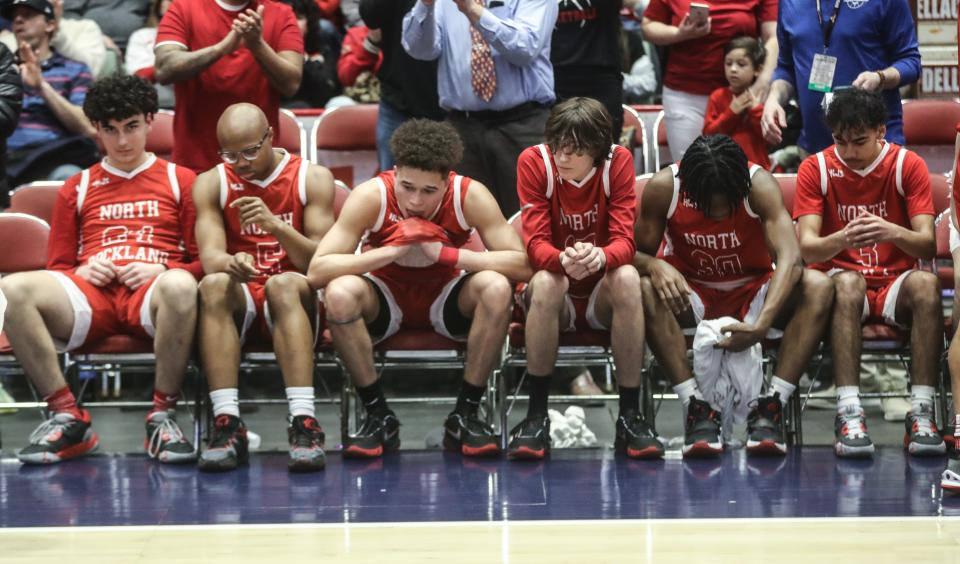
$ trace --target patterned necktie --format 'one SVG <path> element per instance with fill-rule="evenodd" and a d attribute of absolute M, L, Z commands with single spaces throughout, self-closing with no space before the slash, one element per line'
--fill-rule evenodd
<path fill-rule="evenodd" d="M 474 93 L 485 102 L 489 102 L 493 96 L 496 88 L 496 76 L 492 54 L 490 46 L 474 25 L 470 25 L 471 41 L 471 82 Z M 481 6 L 485 3 L 481 0 Z"/>

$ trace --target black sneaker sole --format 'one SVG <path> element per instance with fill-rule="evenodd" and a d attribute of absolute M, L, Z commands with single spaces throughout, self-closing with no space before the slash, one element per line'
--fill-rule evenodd
<path fill-rule="evenodd" d="M 520 461 L 537 461 L 545 459 L 549 454 L 549 449 L 546 448 L 536 449 L 524 446 L 508 449 L 508 459 Z"/>
<path fill-rule="evenodd" d="M 226 472 L 234 470 L 241 466 L 248 464 L 249 457 L 249 453 L 238 453 L 237 457 L 233 460 L 215 461 L 205 461 L 201 458 L 198 462 L 198 469 L 205 472 Z"/>
<path fill-rule="evenodd" d="M 288 471 L 294 473 L 305 473 L 316 472 L 325 470 L 325 457 L 317 461 L 289 460 L 288 463 Z"/>
<path fill-rule="evenodd" d="M 400 450 L 400 441 L 398 436 L 395 440 L 372 447 L 364 447 L 356 444 L 350 445 L 344 445 L 341 452 L 344 458 L 366 459 L 377 458 L 388 453 Z"/>
<path fill-rule="evenodd" d="M 626 441 L 619 438 L 615 438 L 614 448 L 616 453 L 632 459 L 645 460 L 651 460 L 662 459 L 665 453 L 665 449 L 662 445 L 658 446 L 653 445 L 640 449 L 628 447 Z"/>
<path fill-rule="evenodd" d="M 465 456 L 476 457 L 497 457 L 502 453 L 499 444 L 499 437 L 494 437 L 491 442 L 483 445 L 475 446 L 466 445 L 461 441 L 445 431 L 444 435 L 443 444 L 444 449 L 450 452 L 460 453 Z"/>
<path fill-rule="evenodd" d="M 785 443 L 779 443 L 771 439 L 767 439 L 759 441 L 753 441 L 748 439 L 745 449 L 750 455 L 769 456 L 782 456 L 787 454 L 787 448 Z"/>
<path fill-rule="evenodd" d="M 685 445 L 682 449 L 682 454 L 684 458 L 710 458 L 719 457 L 723 452 L 723 447 L 722 442 L 718 443 L 710 443 L 705 440 L 699 440 L 690 445 Z"/>

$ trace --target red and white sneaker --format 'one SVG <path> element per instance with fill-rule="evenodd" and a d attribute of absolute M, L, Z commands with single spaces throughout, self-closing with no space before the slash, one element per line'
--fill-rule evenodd
<path fill-rule="evenodd" d="M 951 449 L 947 467 L 943 472 L 941 476 L 941 487 L 944 492 L 955 494 L 960 494 L 960 452 L 956 449 Z"/>
<path fill-rule="evenodd" d="M 91 427 L 91 419 L 88 411 L 80 410 L 80 419 L 69 413 L 55 413 L 32 432 L 29 439 L 29 445 L 18 453 L 19 460 L 26 464 L 50 464 L 85 455 L 95 450 L 99 445 L 98 437 Z"/>

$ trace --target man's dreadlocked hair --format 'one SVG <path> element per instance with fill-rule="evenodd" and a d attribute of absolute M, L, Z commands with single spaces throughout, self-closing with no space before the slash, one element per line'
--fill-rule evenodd
<path fill-rule="evenodd" d="M 719 193 L 725 196 L 730 205 L 732 214 L 749 194 L 751 183 L 747 158 L 740 146 L 726 135 L 714 135 L 710 136 L 699 136 L 685 152 L 679 166 L 679 175 L 683 192 L 704 215 L 709 215 L 712 196 Z"/>

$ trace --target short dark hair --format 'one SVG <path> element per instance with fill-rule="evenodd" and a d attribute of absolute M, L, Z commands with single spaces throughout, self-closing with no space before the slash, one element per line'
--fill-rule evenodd
<path fill-rule="evenodd" d="M 545 126 L 544 139 L 553 153 L 563 150 L 586 153 L 594 157 L 594 165 L 599 165 L 610 152 L 610 148 L 613 142 L 612 119 L 604 106 L 595 99 L 583 97 L 573 97 L 557 104 L 551 111 Z"/>
<path fill-rule="evenodd" d="M 83 104 L 83 112 L 93 124 L 107 125 L 110 120 L 123 120 L 139 114 L 143 114 L 148 117 L 154 115 L 158 110 L 158 100 L 155 88 L 150 84 L 137 76 L 115 74 L 98 80 L 90 87 Z"/>
<path fill-rule="evenodd" d="M 832 132 L 843 132 L 878 128 L 887 122 L 887 112 L 885 102 L 879 93 L 870 92 L 860 88 L 846 88 L 835 91 L 826 113 L 825 120 L 828 127 Z"/>
<path fill-rule="evenodd" d="M 763 45 L 757 38 L 748 36 L 741 36 L 733 39 L 726 44 L 724 48 L 724 56 L 736 49 L 743 49 L 747 57 L 753 64 L 756 69 L 762 67 L 766 56 L 766 51 Z"/>
<path fill-rule="evenodd" d="M 731 213 L 738 208 L 743 199 L 749 195 L 751 183 L 747 157 L 741 147 L 727 135 L 698 136 L 685 152 L 680 162 L 678 175 L 681 180 L 681 189 L 704 215 L 709 213 L 713 195 L 719 193 L 724 194 L 731 207 Z"/>
<path fill-rule="evenodd" d="M 423 119 L 412 119 L 405 122 L 395 130 L 390 140 L 390 148 L 397 166 L 408 167 L 431 172 L 446 174 L 461 161 L 463 154 L 463 144 L 456 130 L 449 123 Z"/>

